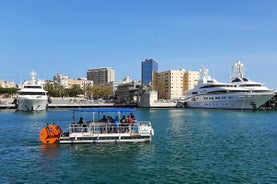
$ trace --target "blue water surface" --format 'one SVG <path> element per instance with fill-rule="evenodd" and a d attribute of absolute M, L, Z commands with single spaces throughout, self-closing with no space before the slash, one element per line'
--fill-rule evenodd
<path fill-rule="evenodd" d="M 39 131 L 49 122 L 54 122 L 65 129 L 72 119 L 72 112 L 68 109 L 51 109 L 47 112 L 35 113 L 22 113 L 5 110 L 0 111 L 0 150 L 1 168 L 0 179 L 1 183 L 154 183 L 277 183 L 277 111 L 237 111 L 193 109 L 137 109 L 135 114 L 137 119 L 151 121 L 155 131 L 155 135 L 151 143 L 133 143 L 60 145 L 56 144 L 50 145 L 42 144 L 39 139 Z M 85 115 L 83 119 L 88 119 L 90 115 Z"/>

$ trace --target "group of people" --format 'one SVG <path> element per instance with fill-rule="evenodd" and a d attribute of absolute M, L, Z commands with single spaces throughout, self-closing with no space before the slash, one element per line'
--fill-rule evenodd
<path fill-rule="evenodd" d="M 124 114 L 120 120 L 119 121 L 119 117 L 117 115 L 114 119 L 110 116 L 103 115 L 102 119 L 99 121 L 109 123 L 114 123 L 114 125 L 118 126 L 119 124 L 120 123 L 125 124 L 129 123 L 127 124 L 133 124 L 135 120 L 135 117 L 133 113 L 131 113 L 126 117 Z M 78 124 L 83 124 L 83 119 L 81 116 L 78 122 Z"/>
<path fill-rule="evenodd" d="M 103 115 L 102 119 L 100 121 L 108 123 L 114 123 L 115 125 L 119 125 L 119 123 L 125 124 L 126 123 L 133 124 L 135 120 L 135 115 L 134 117 L 133 113 L 131 113 L 126 117 L 124 114 L 120 120 L 119 121 L 119 117 L 117 115 L 114 119 L 110 116 L 107 116 Z"/>
<path fill-rule="evenodd" d="M 133 114 L 134 113 L 131 113 L 126 117 L 124 114 L 120 121 L 120 123 L 126 123 L 133 124 L 135 120 L 135 118 Z"/>

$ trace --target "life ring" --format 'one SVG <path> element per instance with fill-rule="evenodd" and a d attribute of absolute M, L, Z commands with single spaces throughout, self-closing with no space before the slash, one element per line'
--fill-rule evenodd
<path fill-rule="evenodd" d="M 47 126 L 41 129 L 40 134 L 40 139 L 43 143 L 48 144 L 52 144 L 59 140 L 61 133 L 62 135 L 62 130 L 58 125 L 54 124 L 48 124 Z"/>

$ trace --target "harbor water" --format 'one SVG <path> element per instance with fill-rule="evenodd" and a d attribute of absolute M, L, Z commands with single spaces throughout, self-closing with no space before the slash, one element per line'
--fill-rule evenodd
<path fill-rule="evenodd" d="M 155 131 L 155 135 L 151 143 L 122 143 L 63 145 L 56 144 L 48 145 L 42 144 L 39 139 L 39 132 L 48 122 L 54 122 L 65 129 L 71 121 L 72 113 L 69 109 L 51 109 L 47 112 L 35 113 L 21 113 L 10 110 L 4 110 L 0 112 L 0 156 L 1 162 L 0 183 L 154 183 L 277 183 L 277 111 L 237 111 L 193 109 L 137 109 L 135 115 L 138 120 L 150 120 Z"/>

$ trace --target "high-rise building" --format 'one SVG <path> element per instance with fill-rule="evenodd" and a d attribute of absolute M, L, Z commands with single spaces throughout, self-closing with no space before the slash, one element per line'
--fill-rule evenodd
<path fill-rule="evenodd" d="M 171 70 L 160 72 L 153 72 L 153 89 L 157 91 L 158 91 L 158 98 L 161 99 L 177 99 L 183 96 L 183 95 L 185 91 L 193 88 L 198 83 L 200 76 L 200 75 L 198 71 L 187 71 L 183 69 L 179 69 L 181 70 Z"/>
<path fill-rule="evenodd" d="M 111 82 L 115 80 L 115 73 L 114 69 L 110 68 L 98 68 L 96 69 L 89 69 L 87 72 L 87 80 L 92 80 L 94 84 L 105 84 L 109 82 Z"/>
<path fill-rule="evenodd" d="M 146 60 L 142 61 L 141 66 L 141 77 L 142 85 L 150 85 L 148 84 L 152 83 L 153 77 L 153 72 L 157 72 L 158 70 L 158 64 L 154 59 L 150 58 L 151 59 L 144 59 Z"/>
<path fill-rule="evenodd" d="M 200 72 L 198 71 L 186 71 L 184 77 L 184 91 L 192 89 L 197 85 L 199 80 L 200 80 Z"/>
<path fill-rule="evenodd" d="M 185 70 L 183 69 L 179 69 L 181 70 L 170 70 L 157 73 L 156 71 L 155 73 L 153 81 L 153 89 L 157 91 L 158 91 L 158 98 L 161 99 L 176 99 L 180 98 L 183 94 L 184 90 L 184 80 Z"/>

